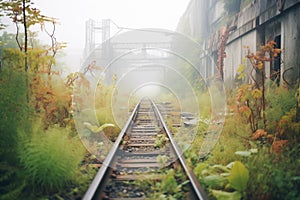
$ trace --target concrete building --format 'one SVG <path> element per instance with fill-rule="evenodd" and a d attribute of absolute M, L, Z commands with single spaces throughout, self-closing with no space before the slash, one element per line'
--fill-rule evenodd
<path fill-rule="evenodd" d="M 266 76 L 278 84 L 285 82 L 292 85 L 295 84 L 300 77 L 300 55 L 299 51 L 300 47 L 300 0 L 235 0 L 231 1 L 217 0 L 191 0 L 189 5 L 178 26 L 178 31 L 189 35 L 197 40 L 203 45 L 204 52 L 200 55 L 201 63 L 199 67 L 205 70 L 205 79 L 216 75 L 217 71 L 218 57 L 218 51 L 220 47 L 220 37 L 222 33 L 222 27 L 234 27 L 227 37 L 225 48 L 226 56 L 224 59 L 224 81 L 228 83 L 233 83 L 237 76 L 237 70 L 245 57 L 247 52 L 245 46 L 248 46 L 252 52 L 256 52 L 260 46 L 271 40 L 276 41 L 276 47 L 282 49 L 282 53 L 279 56 L 279 58 L 265 64 Z M 250 73 L 251 67 L 249 63 L 245 63 L 247 66 L 247 72 Z M 249 77 L 243 80 L 251 83 L 251 78 Z"/>

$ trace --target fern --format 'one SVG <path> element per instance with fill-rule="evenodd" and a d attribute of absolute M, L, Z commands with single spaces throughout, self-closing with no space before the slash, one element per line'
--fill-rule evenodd
<path fill-rule="evenodd" d="M 37 129 L 33 134 L 32 138 L 24 143 L 24 146 L 19 155 L 21 162 L 24 167 L 25 174 L 28 181 L 36 190 L 49 192 L 62 189 L 65 184 L 76 180 L 76 174 L 79 164 L 83 159 L 84 149 L 78 138 L 71 138 L 70 139 L 64 128 L 55 127 L 57 128 L 52 128 L 45 132 L 41 131 L 41 129 Z"/>

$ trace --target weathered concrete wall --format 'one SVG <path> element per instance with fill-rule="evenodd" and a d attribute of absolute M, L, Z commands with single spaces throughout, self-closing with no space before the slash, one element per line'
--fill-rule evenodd
<path fill-rule="evenodd" d="M 224 61 L 224 80 L 229 82 L 235 80 L 238 67 L 242 63 L 242 59 L 246 56 L 246 50 L 243 46 L 249 46 L 252 53 L 255 53 L 259 47 L 269 41 L 279 37 L 281 39 L 280 46 L 283 50 L 281 57 L 283 61 L 280 67 L 280 83 L 284 83 L 283 78 L 287 80 L 289 84 L 295 84 L 300 77 L 300 38 L 300 0 L 255 0 L 250 3 L 237 14 L 231 23 L 227 22 L 227 25 L 235 25 L 236 29 L 230 33 L 225 50 L 227 56 Z M 214 75 L 216 64 L 217 51 L 220 43 L 219 38 L 219 30 L 226 15 L 223 8 L 223 0 L 207 0 L 206 9 L 207 16 L 203 16 L 202 23 L 209 27 L 208 36 L 203 42 L 205 47 L 206 54 L 201 56 L 201 64 L 205 71 L 205 75 L 209 77 Z M 272 67 L 268 62 L 265 66 L 267 78 L 271 76 L 274 71 L 274 62 Z M 252 68 L 249 63 L 246 63 L 248 67 L 247 72 L 248 74 Z M 186 11 L 185 15 L 194 10 L 190 8 Z M 192 23 L 191 26 L 200 26 L 196 23 Z M 249 78 L 243 81 L 250 82 Z M 203 11 L 203 7 L 198 12 Z M 203 19 L 207 20 L 205 23 Z M 291 68 L 293 70 L 287 70 Z"/>
<path fill-rule="evenodd" d="M 207 10 L 208 3 L 207 0 L 191 0 L 184 14 L 183 14 L 177 27 L 177 31 L 187 35 L 191 36 L 197 40 L 201 40 L 204 38 L 208 37 L 209 27 L 207 23 L 208 22 L 207 17 L 208 17 Z"/>
<path fill-rule="evenodd" d="M 225 12 L 223 8 L 224 8 L 224 2 L 222 1 L 216 1 L 209 9 L 209 20 L 210 24 L 213 24 L 217 22 L 224 16 L 224 12 Z"/>
<path fill-rule="evenodd" d="M 260 12 L 260 5 L 258 1 L 255 2 L 257 3 L 252 3 L 247 6 L 243 9 L 242 9 L 238 15 L 237 29 L 243 26 L 251 21 L 256 19 Z"/>
<path fill-rule="evenodd" d="M 242 61 L 242 55 L 241 57 L 242 51 L 242 40 L 240 39 L 238 39 L 233 42 L 227 45 L 225 49 L 226 55 L 226 57 L 224 61 L 224 80 L 234 80 L 235 78 L 236 71 L 239 65 Z"/>
<path fill-rule="evenodd" d="M 249 46 L 251 51 L 254 53 L 258 50 L 260 46 L 280 35 L 281 37 L 281 47 L 283 51 L 281 57 L 282 61 L 280 73 L 281 73 L 280 79 L 280 83 L 284 83 L 284 79 L 291 85 L 295 84 L 300 77 L 300 55 L 299 51 L 300 47 L 300 39 L 298 39 L 300 35 L 300 7 L 299 0 L 287 0 L 283 8 L 283 12 L 279 12 L 279 6 L 278 2 L 274 0 L 265 1 L 257 1 L 253 4 L 250 4 L 239 13 L 236 23 L 237 29 L 230 34 L 226 49 L 227 58 L 225 59 L 224 74 L 224 80 L 228 82 L 232 82 L 235 80 L 237 69 L 242 62 L 242 59 L 247 55 L 243 46 Z M 266 73 L 266 77 L 271 78 L 273 65 L 272 67 L 267 61 L 265 64 Z M 246 62 L 247 68 L 246 74 L 249 74 L 252 67 L 249 62 Z M 253 81 L 249 77 L 243 81 L 249 82 Z M 254 78 L 256 74 L 252 74 Z"/>
<path fill-rule="evenodd" d="M 230 43 L 228 43 L 225 50 L 226 52 L 226 57 L 224 61 L 224 81 L 228 81 L 231 82 L 236 79 L 237 74 L 237 70 L 242 62 L 243 58 L 245 58 L 247 54 L 247 49 L 244 47 L 247 46 L 250 48 L 251 52 L 255 52 L 257 49 L 257 32 L 258 31 L 254 30 L 247 34 L 242 37 L 238 38 Z M 245 71 L 246 74 L 250 74 L 252 68 L 249 62 L 245 62 L 247 68 Z M 249 77 L 244 79 L 244 81 L 248 82 L 249 81 Z"/>
<path fill-rule="evenodd" d="M 282 41 L 283 53 L 283 57 L 284 65 L 283 63 L 281 72 L 284 73 L 284 71 L 290 68 L 292 68 L 292 70 L 290 70 L 285 73 L 285 77 L 290 84 L 295 84 L 298 78 L 299 80 L 300 76 L 300 6 L 296 6 L 298 7 L 293 9 L 289 12 L 282 16 L 281 21 L 282 19 L 282 28 L 283 36 Z"/>
<path fill-rule="evenodd" d="M 279 0 L 259 0 L 260 8 L 260 13 L 262 13 L 266 11 L 268 9 L 273 6 L 276 6 L 277 5 L 277 1 Z"/>

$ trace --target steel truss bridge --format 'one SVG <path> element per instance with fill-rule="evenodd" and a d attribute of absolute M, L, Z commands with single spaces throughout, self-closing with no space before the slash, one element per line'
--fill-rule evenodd
<path fill-rule="evenodd" d="M 172 44 L 172 33 L 165 32 L 157 29 L 134 29 L 119 27 L 111 19 L 104 19 L 100 23 L 90 19 L 86 23 L 86 35 L 84 57 L 84 61 L 81 68 L 84 68 L 92 63 L 102 68 L 97 76 L 105 73 L 105 77 L 106 81 L 111 82 L 112 78 L 114 75 L 119 78 L 130 72 L 134 71 L 135 75 L 142 72 L 147 73 L 156 72 L 159 79 L 164 79 L 167 72 L 167 66 L 171 65 L 172 54 L 166 52 L 171 52 Z"/>

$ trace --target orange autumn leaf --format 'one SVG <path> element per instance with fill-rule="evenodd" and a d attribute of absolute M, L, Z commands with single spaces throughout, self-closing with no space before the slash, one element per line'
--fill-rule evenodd
<path fill-rule="evenodd" d="M 266 133 L 263 129 L 260 129 L 256 130 L 256 132 L 252 135 L 252 139 L 257 140 L 257 139 L 268 135 L 267 132 Z"/>
<path fill-rule="evenodd" d="M 281 148 L 285 145 L 287 144 L 288 140 L 276 140 L 278 141 L 274 141 L 272 145 L 270 150 L 272 154 L 273 153 L 279 153 L 281 152 Z"/>
<path fill-rule="evenodd" d="M 241 113 L 248 117 L 249 115 L 250 117 L 251 112 L 250 108 L 247 106 L 241 106 L 238 111 L 240 112 L 238 113 Z"/>
<path fill-rule="evenodd" d="M 279 54 L 281 51 L 282 50 L 277 48 L 273 50 L 274 53 Z"/>

